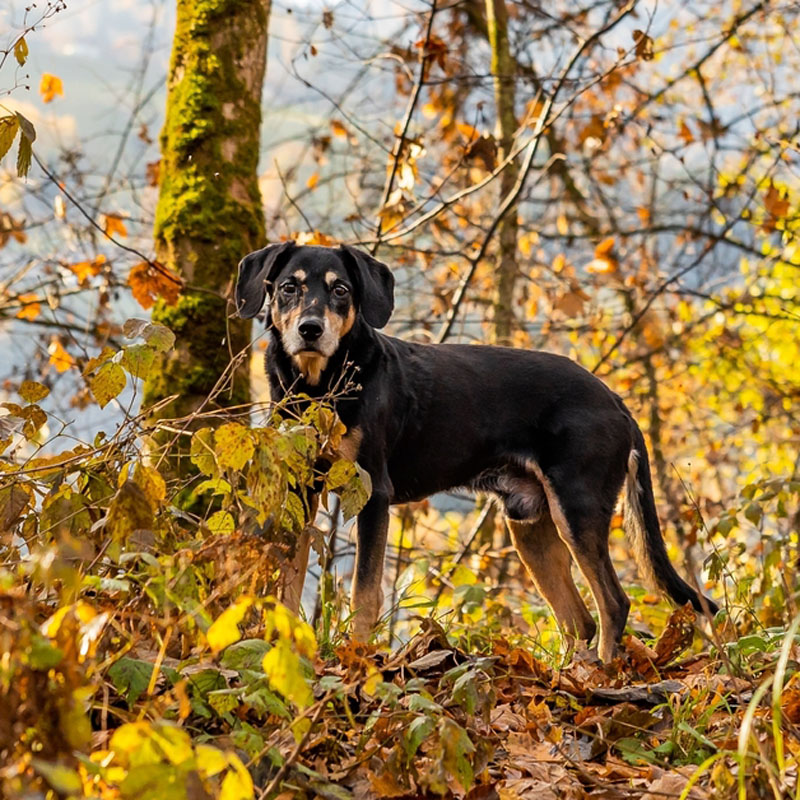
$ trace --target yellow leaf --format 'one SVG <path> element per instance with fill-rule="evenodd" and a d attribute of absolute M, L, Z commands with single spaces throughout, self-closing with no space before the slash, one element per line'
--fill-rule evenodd
<path fill-rule="evenodd" d="M 313 694 L 304 676 L 300 658 L 285 639 L 279 638 L 271 649 L 264 657 L 262 667 L 270 682 L 271 687 L 300 708 L 306 707 L 313 701 Z"/>
<path fill-rule="evenodd" d="M 381 683 L 383 677 L 381 672 L 372 666 L 368 669 L 368 673 L 367 677 L 362 685 L 362 689 L 367 695 L 372 696 L 374 695 L 378 685 Z"/>
<path fill-rule="evenodd" d="M 229 467 L 235 470 L 241 470 L 254 453 L 254 444 L 249 429 L 238 423 L 233 422 L 224 424 L 215 432 L 215 450 L 218 462 L 222 468 Z"/>
<path fill-rule="evenodd" d="M 228 764 L 228 760 L 223 752 L 217 748 L 206 744 L 200 743 L 195 748 L 198 770 L 203 777 L 212 777 L 218 774 L 227 768 Z"/>
<path fill-rule="evenodd" d="M 253 598 L 248 596 L 241 596 L 234 605 L 226 609 L 209 628 L 205 635 L 212 652 L 216 653 L 239 640 L 241 636 L 238 626 L 253 603 Z"/>
<path fill-rule="evenodd" d="M 237 756 L 232 753 L 228 753 L 227 756 L 231 768 L 226 774 L 221 786 L 219 796 L 219 800 L 251 800 L 254 796 L 254 789 L 252 779 L 248 771 Z"/>
<path fill-rule="evenodd" d="M 48 348 L 48 352 L 50 356 L 49 361 L 55 368 L 58 372 L 63 373 L 75 365 L 75 360 L 64 348 L 58 340 L 54 338 L 51 342 Z"/>
<path fill-rule="evenodd" d="M 205 524 L 213 534 L 231 534 L 235 529 L 235 522 L 232 516 L 228 511 L 220 510 L 212 514 Z"/>
<path fill-rule="evenodd" d="M 565 236 L 569 233 L 569 224 L 566 216 L 564 213 L 560 213 L 557 218 L 556 225 L 557 230 L 560 235 Z"/>
<path fill-rule="evenodd" d="M 88 378 L 89 386 L 92 393 L 100 408 L 104 408 L 108 403 L 122 392 L 127 383 L 124 370 L 119 364 L 112 362 L 107 362 L 100 368 L 96 374 Z"/>
<path fill-rule="evenodd" d="M 34 381 L 26 380 L 20 385 L 19 392 L 20 396 L 28 403 L 36 403 L 48 396 L 50 389 L 42 384 Z"/>
<path fill-rule="evenodd" d="M 24 65 L 29 52 L 28 46 L 24 37 L 21 37 L 14 46 L 14 54 L 17 61 L 20 66 Z"/>
<path fill-rule="evenodd" d="M 63 85 L 61 79 L 54 75 L 45 72 L 42 76 L 40 84 L 40 92 L 45 103 L 49 103 L 54 99 L 56 95 L 63 96 Z"/>
<path fill-rule="evenodd" d="M 314 172 L 308 179 L 306 184 L 308 189 L 314 189 L 318 182 L 320 177 L 318 172 Z"/>

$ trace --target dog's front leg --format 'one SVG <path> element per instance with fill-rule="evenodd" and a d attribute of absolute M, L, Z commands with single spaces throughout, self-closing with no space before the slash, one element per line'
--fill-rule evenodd
<path fill-rule="evenodd" d="M 389 493 L 384 490 L 373 488 L 373 494 L 357 518 L 357 538 L 356 559 L 351 602 L 353 616 L 352 629 L 354 638 L 360 641 L 367 641 L 379 617 L 383 601 L 383 593 L 381 588 L 389 519 Z"/>

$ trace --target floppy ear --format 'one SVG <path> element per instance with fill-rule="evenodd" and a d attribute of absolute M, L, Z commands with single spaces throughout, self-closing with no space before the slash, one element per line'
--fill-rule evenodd
<path fill-rule="evenodd" d="M 341 245 L 339 249 L 345 262 L 351 269 L 353 279 L 359 293 L 361 313 L 367 323 L 376 328 L 381 328 L 388 322 L 394 307 L 394 277 L 389 267 L 368 254 L 348 245 Z"/>
<path fill-rule="evenodd" d="M 267 284 L 273 281 L 284 264 L 287 256 L 295 246 L 293 240 L 277 244 L 273 244 L 245 256 L 238 265 L 238 275 L 235 292 L 235 300 L 238 313 L 241 318 L 247 319 L 255 317 L 261 310 L 265 302 L 267 290 Z"/>

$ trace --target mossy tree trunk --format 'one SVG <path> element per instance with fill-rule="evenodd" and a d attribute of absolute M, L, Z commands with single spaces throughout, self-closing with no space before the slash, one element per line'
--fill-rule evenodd
<path fill-rule="evenodd" d="M 261 115 L 261 95 L 265 71 L 270 0 L 177 0 L 177 20 L 169 71 L 166 119 L 161 136 L 160 188 L 154 231 L 157 260 L 183 277 L 188 285 L 175 307 L 158 302 L 152 319 L 169 327 L 177 336 L 176 348 L 152 369 L 144 391 L 146 407 L 175 394 L 177 398 L 156 411 L 157 418 L 177 418 L 191 414 L 208 398 L 230 361 L 230 355 L 241 352 L 250 342 L 250 324 L 232 316 L 234 307 L 225 299 L 241 256 L 263 245 L 265 233 L 262 203 L 257 180 Z M 222 392 L 216 396 L 209 408 L 247 403 L 250 394 L 247 363 L 243 360 Z"/>
<path fill-rule="evenodd" d="M 510 53 L 508 34 L 508 18 L 505 0 L 486 0 L 487 31 L 491 52 L 491 71 L 494 81 L 494 91 L 497 119 L 496 136 L 498 143 L 498 158 L 503 161 L 512 150 L 517 126 L 515 111 L 515 62 Z M 515 317 L 513 308 L 514 292 L 518 275 L 517 252 L 517 238 L 518 228 L 516 202 L 507 211 L 497 228 L 498 249 L 494 291 L 492 301 L 492 342 L 499 344 L 511 344 Z M 511 191 L 517 181 L 519 170 L 517 162 L 513 161 L 502 171 L 500 192 L 504 199 Z"/>

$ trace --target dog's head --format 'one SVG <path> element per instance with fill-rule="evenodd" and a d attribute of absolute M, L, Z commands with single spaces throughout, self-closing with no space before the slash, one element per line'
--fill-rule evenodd
<path fill-rule="evenodd" d="M 280 338 L 283 348 L 312 383 L 316 383 L 328 360 L 337 350 L 341 341 L 352 329 L 359 314 L 371 327 L 380 328 L 386 324 L 393 309 L 394 278 L 388 267 L 367 254 L 346 245 L 336 248 L 316 246 L 296 246 L 292 241 L 268 246 L 248 255 L 240 262 L 236 291 L 236 304 L 239 315 L 244 318 L 256 317 L 267 301 L 268 319 Z"/>

